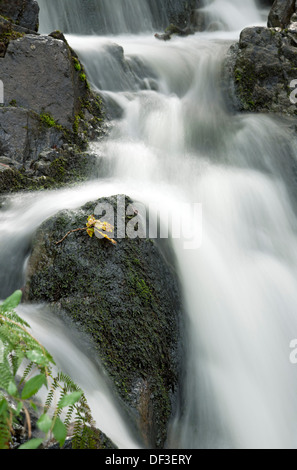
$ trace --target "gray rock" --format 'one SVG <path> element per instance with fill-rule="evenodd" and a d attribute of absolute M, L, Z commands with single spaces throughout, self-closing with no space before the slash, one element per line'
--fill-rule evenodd
<path fill-rule="evenodd" d="M 188 25 L 190 21 L 193 10 L 199 6 L 202 2 L 199 0 L 165 0 L 164 4 L 169 21 L 179 26 L 180 27 L 184 27 Z"/>
<path fill-rule="evenodd" d="M 38 31 L 39 23 L 39 6 L 36 0 L 0 0 L 0 14 L 10 19 L 14 22 L 23 27 L 34 31 Z"/>
<path fill-rule="evenodd" d="M 296 10 L 295 0 L 275 0 L 270 11 L 268 19 L 268 27 L 276 27 L 285 28 L 289 25 L 291 18 L 293 14 Z"/>
<path fill-rule="evenodd" d="M 23 108 L 7 107 L 0 107 L 0 153 L 4 156 L 14 160 L 16 162 L 25 166 L 30 165 L 32 161 L 36 160 L 43 149 L 56 145 L 60 145 L 62 141 L 62 133 L 56 129 L 45 127 L 40 120 L 39 116 L 33 112 Z"/>
<path fill-rule="evenodd" d="M 47 161 L 52 162 L 58 158 L 59 157 L 59 153 L 57 150 L 53 149 L 49 148 L 51 149 L 46 149 L 39 154 L 39 160 Z"/>
<path fill-rule="evenodd" d="M 5 104 L 8 105 L 13 100 L 20 106 L 34 111 L 39 114 L 49 112 L 57 123 L 72 130 L 73 121 L 78 104 L 78 98 L 77 83 L 74 79 L 73 65 L 68 46 L 62 41 L 46 36 L 39 36 L 27 35 L 16 40 L 10 42 L 4 58 L 0 59 L 1 77 L 4 84 L 5 96 Z"/>
<path fill-rule="evenodd" d="M 292 115 L 296 115 L 296 105 L 290 101 L 290 96 L 293 90 L 290 86 L 292 81 L 297 79 L 297 65 L 296 61 L 297 49 L 297 34 L 292 32 L 270 28 L 255 27 L 244 29 L 241 33 L 239 43 L 231 48 L 228 61 L 228 66 L 232 77 L 230 89 L 234 89 L 233 101 L 239 110 L 281 113 Z"/>
<path fill-rule="evenodd" d="M 14 165 L 15 161 L 10 158 L 4 156 L 0 156 L 0 164 L 7 165 L 7 166 L 12 165 Z"/>
<path fill-rule="evenodd" d="M 25 300 L 34 302 L 45 301 L 59 311 L 64 312 L 75 321 L 79 328 L 89 334 L 93 340 L 105 367 L 119 395 L 128 408 L 130 416 L 143 439 L 144 445 L 150 448 L 163 447 L 172 410 L 173 390 L 177 390 L 179 371 L 179 325 L 181 313 L 181 300 L 176 275 L 163 256 L 155 242 L 145 238 L 138 239 L 118 238 L 116 247 L 104 239 L 90 238 L 85 231 L 70 234 L 60 245 L 55 244 L 70 230 L 86 226 L 87 216 L 93 214 L 98 201 L 94 201 L 75 211 L 63 211 L 45 222 L 40 228 L 34 240 L 32 254 L 28 264 Z M 117 217 L 128 223 L 131 217 L 126 215 L 127 205 L 133 201 L 123 196 L 100 199 L 101 203 L 110 203 L 115 211 L 115 235 L 117 235 Z"/>
<path fill-rule="evenodd" d="M 4 86 L 4 107 L 0 108 L 0 153 L 6 157 L 11 158 L 28 170 L 44 150 L 58 148 L 67 143 L 78 146 L 78 150 L 85 150 L 89 138 L 99 137 L 103 128 L 102 121 L 102 110 L 100 98 L 90 90 L 83 67 L 61 33 L 52 33 L 52 36 L 29 35 L 13 36 L 8 45 L 5 57 L 0 59 L 1 76 Z M 45 165 L 40 164 L 40 168 L 36 168 L 37 176 L 41 174 L 53 177 L 53 166 L 48 170 Z M 54 152 L 48 157 L 52 163 L 55 159 Z M 8 179 L 6 178 L 4 188 L 8 189 Z M 15 187 L 23 188 L 23 184 L 19 184 Z M 65 159 L 71 158 L 70 151 Z M 76 178 L 80 177 L 76 172 Z M 3 27 L 7 27 L 6 22 Z"/>

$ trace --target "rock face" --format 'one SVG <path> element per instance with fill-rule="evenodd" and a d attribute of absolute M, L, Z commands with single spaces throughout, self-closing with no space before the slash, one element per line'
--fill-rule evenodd
<path fill-rule="evenodd" d="M 275 0 L 269 14 L 268 21 L 268 27 L 275 27 L 286 28 L 289 24 L 292 16 L 295 10 L 295 0 Z"/>
<path fill-rule="evenodd" d="M 44 150 L 59 149 L 66 144 L 76 145 L 80 149 L 85 150 L 88 140 L 99 136 L 102 131 L 102 111 L 101 100 L 90 89 L 82 64 L 61 33 L 55 32 L 50 35 L 27 34 L 13 24 L 4 19 L 0 20 L 0 32 L 8 43 L 2 43 L 0 34 L 0 56 L 2 44 L 2 58 L 0 58 L 1 75 L 4 91 L 4 103 L 0 110 L 0 155 L 10 159 L 15 174 L 1 171 L 0 184 L 0 193 L 10 191 L 9 182 L 12 190 L 23 186 L 24 181 L 29 182 L 28 178 L 41 175 L 34 173 L 35 164 Z M 22 168 L 29 173 L 20 175 L 16 173 Z M 45 184 L 54 182 L 50 178 Z M 27 186 L 35 186 L 35 179 L 32 184 Z M 43 178 L 47 179 L 47 175 L 43 174 Z M 67 158 L 64 151 L 63 158 Z"/>
<path fill-rule="evenodd" d="M 27 35 L 10 42 L 4 58 L 0 59 L 1 75 L 5 92 L 4 96 L 6 107 L 13 101 L 18 106 L 32 110 L 39 114 L 44 113 L 50 114 L 58 125 L 72 129 L 74 118 L 80 107 L 79 98 L 84 98 L 81 93 L 79 79 L 75 70 L 70 49 L 65 42 L 53 38 L 49 36 L 40 36 Z"/>
<path fill-rule="evenodd" d="M 238 109 L 248 111 L 258 111 L 284 113 L 294 115 L 296 112 L 296 107 L 290 100 L 290 95 L 292 91 L 290 87 L 291 82 L 297 78 L 297 65 L 296 61 L 297 45 L 297 33 L 291 32 L 279 31 L 262 27 L 248 28 L 241 32 L 239 44 L 232 48 L 231 53 L 232 66 L 231 67 L 231 73 L 233 76 L 235 95 L 237 100 L 236 105 Z"/>
<path fill-rule="evenodd" d="M 193 10 L 200 6 L 201 2 L 200 0 L 165 0 L 165 6 L 167 15 L 170 21 L 176 25 L 180 27 L 184 27 L 188 25 L 190 21 Z"/>
<path fill-rule="evenodd" d="M 296 58 L 297 48 L 297 2 L 290 0 L 275 0 L 271 9 L 268 22 L 269 27 L 256 27 L 244 29 L 241 33 L 239 43 L 231 47 L 226 62 L 226 71 L 231 79 L 227 86 L 231 92 L 231 100 L 236 109 L 242 111 L 271 112 L 293 116 L 297 114 L 296 102 L 297 64 Z"/>
<path fill-rule="evenodd" d="M 166 437 L 168 421 L 171 415 L 174 393 L 177 389 L 179 370 L 179 357 L 178 344 L 181 303 L 177 279 L 154 242 L 145 238 L 120 238 L 117 226 L 118 221 L 131 222 L 136 215 L 127 215 L 128 205 L 134 210 L 133 202 L 123 195 L 89 203 L 78 211 L 64 211 L 42 224 L 35 238 L 32 253 L 28 266 L 25 299 L 29 301 L 46 301 L 60 311 L 66 312 L 92 339 L 119 395 L 128 408 L 130 415 L 143 439 L 144 445 L 150 447 L 163 447 Z M 71 234 L 60 244 L 55 244 L 70 230 L 85 226 L 88 215 L 93 214 L 97 202 L 110 204 L 115 212 L 115 233 L 117 241 L 116 247 L 105 239 L 89 238 L 85 231 Z"/>
<path fill-rule="evenodd" d="M 33 31 L 38 31 L 39 23 L 39 6 L 36 0 L 0 0 L 0 15 L 12 20 L 15 23 L 25 28 L 29 29 Z"/>
<path fill-rule="evenodd" d="M 63 34 L 57 30 L 49 35 L 39 35 L 37 31 L 39 7 L 35 0 L 0 0 L 0 67 L 1 71 L 0 96 L 0 194 L 16 190 L 50 188 L 69 181 L 71 168 L 74 179 L 80 179 L 78 172 L 82 169 L 85 176 L 85 169 L 89 167 L 85 159 L 88 140 L 96 138 L 103 134 L 103 111 L 100 97 L 91 91 L 84 69 L 76 54 L 69 46 Z M 49 155 L 53 150 L 57 152 L 57 158 L 48 160 L 43 157 L 45 151 Z M 78 160 L 78 151 L 82 151 L 82 166 Z M 67 146 L 72 148 L 67 156 Z M 73 169 L 73 161 L 78 165 Z M 59 176 L 56 182 L 57 168 Z"/>
<path fill-rule="evenodd" d="M 49 128 L 41 123 L 39 116 L 35 113 L 24 108 L 10 107 L 0 108 L 0 154 L 10 158 L 20 166 L 27 166 L 28 163 L 31 164 L 32 160 L 36 160 L 38 156 L 45 147 L 59 146 L 63 140 L 62 136 L 62 132 L 54 128 Z"/>

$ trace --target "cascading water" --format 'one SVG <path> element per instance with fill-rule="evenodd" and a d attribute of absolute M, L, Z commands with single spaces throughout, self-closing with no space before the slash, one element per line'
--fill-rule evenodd
<path fill-rule="evenodd" d="M 242 2 L 241 0 L 206 0 L 205 3 L 204 11 L 209 14 L 212 20 L 220 23 L 225 30 L 238 31 L 249 25 L 259 24 L 261 21 L 260 13 L 257 8 L 255 0 L 250 0 L 246 2 Z"/>
<path fill-rule="evenodd" d="M 56 29 L 62 30 L 66 33 L 75 32 L 81 34 L 97 33 L 102 34 L 136 33 L 146 31 L 152 31 L 154 27 L 159 27 L 165 24 L 168 20 L 166 12 L 166 6 L 168 6 L 176 0 L 166 0 L 162 2 L 155 0 L 88 0 L 88 2 L 83 2 L 80 0 L 53 0 L 49 2 L 46 0 L 39 0 L 38 2 L 41 8 L 42 16 L 42 28 L 49 33 Z"/>
<path fill-rule="evenodd" d="M 88 16 L 81 15 L 67 24 L 67 2 L 39 1 L 41 8 L 41 30 L 46 31 L 66 25 L 70 44 L 79 54 L 94 88 L 100 91 L 113 118 L 111 132 L 106 140 L 92 144 L 92 150 L 105 158 L 108 179 L 94 180 L 73 189 L 44 193 L 36 200 L 35 195 L 17 196 L 7 200 L 1 211 L 1 264 L 6 265 L 5 282 L 1 283 L 1 297 L 6 296 L 21 284 L 24 272 L 16 267 L 25 265 L 32 234 L 42 221 L 60 209 L 77 207 L 100 196 L 122 193 L 176 216 L 181 202 L 189 204 L 200 203 L 203 211 L 202 224 L 196 227 L 198 240 L 202 232 L 202 245 L 190 250 L 185 236 L 171 240 L 177 259 L 186 302 L 187 337 L 182 339 L 187 346 L 182 395 L 179 408 L 171 423 L 167 446 L 174 448 L 218 448 L 297 447 L 297 371 L 289 360 L 289 343 L 297 334 L 297 293 L 296 194 L 292 177 L 297 144 L 284 123 L 264 115 L 236 115 L 228 111 L 222 89 L 222 60 L 230 45 L 239 35 L 230 33 L 261 19 L 254 1 L 245 2 L 244 7 L 236 0 L 204 2 L 212 20 L 224 23 L 225 32 L 201 33 L 184 38 L 175 37 L 169 42 L 156 41 L 152 34 L 142 34 L 153 27 L 149 2 L 135 2 L 141 9 L 141 20 L 136 29 L 128 22 L 121 28 L 110 26 L 123 7 L 121 18 L 133 17 L 132 1 L 110 3 L 112 11 L 107 9 L 108 2 L 93 1 L 99 11 L 102 5 L 106 7 L 97 30 L 102 33 L 101 24 L 106 23 L 106 36 L 85 36 Z M 129 440 L 125 442 L 108 427 L 114 439 L 121 447 L 138 446 Z M 97 384 L 82 376 L 81 386 L 89 390 Z M 194 227 L 189 213 L 183 220 L 185 226 Z M 117 418 L 113 416 L 110 424 L 117 428 Z M 137 31 L 141 34 L 111 35 Z M 75 8 L 82 3 L 71 0 Z M 19 228 L 14 238 L 16 219 Z"/>

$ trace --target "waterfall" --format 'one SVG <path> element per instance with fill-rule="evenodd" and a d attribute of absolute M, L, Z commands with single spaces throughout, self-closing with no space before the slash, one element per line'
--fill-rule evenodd
<path fill-rule="evenodd" d="M 211 21 L 221 23 L 224 29 L 238 31 L 249 25 L 253 26 L 261 23 L 261 15 L 256 6 L 256 0 L 250 0 L 243 2 L 240 0 L 206 0 L 204 10 L 206 12 L 210 15 Z"/>
<path fill-rule="evenodd" d="M 189 206 L 198 203 L 202 206 L 202 224 L 195 225 L 194 239 L 203 239 L 195 248 L 189 249 L 187 234 L 171 240 L 177 259 L 185 299 L 186 317 L 185 345 L 186 359 L 179 407 L 170 424 L 167 446 L 173 448 L 296 448 L 297 418 L 297 369 L 289 362 L 290 342 L 297 334 L 297 245 L 296 192 L 293 177 L 297 142 L 280 119 L 262 115 L 232 113 L 228 108 L 222 88 L 222 61 L 229 47 L 238 37 L 238 30 L 244 26 L 262 21 L 254 1 L 220 0 L 205 3 L 204 7 L 214 20 L 222 22 L 223 31 L 202 33 L 184 38 L 176 37 L 167 42 L 157 41 L 151 32 L 157 17 L 152 8 L 154 2 L 140 1 L 92 0 L 80 10 L 82 3 L 77 0 L 40 0 L 42 32 L 60 28 L 69 33 L 67 39 L 84 64 L 93 88 L 102 93 L 112 120 L 109 138 L 91 144 L 92 151 L 104 156 L 108 177 L 73 188 L 43 193 L 37 198 L 32 194 L 8 198 L 1 211 L 0 260 L 6 271 L 1 278 L 1 297 L 22 282 L 32 235 L 42 221 L 60 209 L 77 207 L 100 196 L 123 193 L 176 217 L 182 202 Z M 113 416 L 110 423 L 112 437 L 124 448 L 134 444 L 123 442 L 117 432 L 118 420 Z M 190 210 L 183 220 L 185 227 L 193 227 Z M 98 385 L 86 378 L 81 379 L 87 390 Z M 15 234 L 15 220 L 18 220 L 18 230 Z"/>
<path fill-rule="evenodd" d="M 86 1 L 80 0 L 53 0 L 50 2 L 46 0 L 39 0 L 38 2 L 41 8 L 41 15 L 40 19 L 41 27 L 41 31 L 48 33 L 56 29 L 60 29 L 66 33 L 71 33 L 88 34 L 93 33 L 104 34 L 135 33 L 146 31 L 151 31 L 156 27 L 161 27 L 161 25 L 165 25 L 168 20 L 165 7 L 168 2 L 171 3 L 172 0 L 166 0 L 164 3 L 157 0 L 90 0 Z"/>
<path fill-rule="evenodd" d="M 190 3 L 183 0 L 92 0 L 85 1 L 81 0 L 38 0 L 41 9 L 40 22 L 40 31 L 46 33 L 59 29 L 65 33 L 88 34 L 103 34 L 108 35 L 150 32 L 167 27 L 170 21 L 170 13 L 181 13 L 186 5 Z M 198 6 L 200 10 L 207 14 L 210 22 L 220 22 L 223 29 L 238 31 L 248 25 L 261 23 L 260 11 L 257 9 L 255 0 L 244 2 L 240 0 L 204 0 L 196 1 L 192 0 L 192 7 Z"/>

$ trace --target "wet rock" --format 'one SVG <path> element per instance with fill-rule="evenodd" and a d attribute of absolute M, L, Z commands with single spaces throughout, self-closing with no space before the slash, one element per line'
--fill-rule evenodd
<path fill-rule="evenodd" d="M 49 189 L 54 189 L 71 184 L 77 184 L 87 180 L 91 177 L 98 177 L 103 174 L 102 166 L 96 155 L 79 151 L 75 146 L 68 149 L 59 149 L 54 160 L 47 160 L 42 157 L 46 151 L 41 153 L 33 163 L 27 168 L 14 161 L 12 165 L 0 164 L 0 194 L 11 193 L 19 191 L 25 191 Z M 55 150 L 48 149 L 48 153 L 53 159 Z"/>
<path fill-rule="evenodd" d="M 46 165 L 41 162 L 34 167 L 34 163 L 39 159 L 43 160 L 39 156 L 46 149 L 60 149 L 67 143 L 77 146 L 76 154 L 86 149 L 88 141 L 100 137 L 104 132 L 102 123 L 103 119 L 103 106 L 99 97 L 91 91 L 83 67 L 74 51 L 69 47 L 64 36 L 57 32 L 53 32 L 51 36 L 45 36 L 20 33 L 10 29 L 12 24 L 6 20 L 0 21 L 0 31 L 2 26 L 4 31 L 12 31 L 12 34 L 3 33 L 8 40 L 5 44 L 5 56 L 0 59 L 1 77 L 4 87 L 4 106 L 0 108 L 0 154 L 15 161 L 18 165 L 13 168 L 19 170 L 21 165 L 26 173 L 14 175 L 13 181 L 19 181 L 8 190 L 24 189 L 24 181 L 31 181 L 30 187 L 35 187 L 36 181 L 32 181 L 32 168 L 34 178 L 42 176 L 51 178 L 45 182 L 46 186 L 53 185 L 53 160 L 51 165 Z M 7 190 L 10 178 L 6 178 L 0 185 L 0 192 Z M 70 152 L 66 157 L 66 167 L 69 168 L 69 162 Z M 63 179 L 59 177 L 56 183 L 60 184 Z M 75 172 L 76 177 L 80 180 L 80 176 Z M 84 171 L 81 177 L 86 176 Z"/>
<path fill-rule="evenodd" d="M 36 0 L 0 0 L 0 15 L 10 19 L 15 23 L 21 26 L 34 31 L 38 31 L 39 23 L 39 6 Z"/>
<path fill-rule="evenodd" d="M 270 112 L 296 115 L 296 106 L 291 100 L 292 86 L 292 82 L 297 79 L 296 55 L 297 51 L 297 32 L 272 28 L 255 27 L 244 29 L 241 33 L 239 43 L 230 49 L 227 62 L 231 77 L 230 89 L 233 90 L 232 99 L 235 106 L 238 110 L 249 111 Z"/>
<path fill-rule="evenodd" d="M 134 423 L 146 447 L 163 447 L 166 439 L 168 421 L 171 416 L 179 379 L 179 343 L 181 307 L 181 299 L 176 275 L 153 240 L 145 238 L 120 238 L 118 222 L 129 223 L 138 212 L 133 209 L 134 216 L 127 215 L 128 206 L 134 208 L 136 203 L 123 196 L 113 197 L 89 203 L 77 211 L 63 211 L 45 222 L 40 228 L 34 240 L 32 253 L 28 265 L 25 299 L 34 302 L 45 301 L 60 312 L 64 312 L 94 341 L 95 346 L 120 398 L 126 406 L 130 418 Z M 90 238 L 85 231 L 70 234 L 61 244 L 55 244 L 70 230 L 86 226 L 87 216 L 92 215 L 98 202 L 111 205 L 114 209 L 116 246 L 105 239 Z"/>
<path fill-rule="evenodd" d="M 182 28 L 187 26 L 190 22 L 191 16 L 194 9 L 201 5 L 201 0 L 165 0 L 165 6 L 168 18 L 174 24 Z"/>
<path fill-rule="evenodd" d="M 54 128 L 49 128 L 43 125 L 38 115 L 28 109 L 12 107 L 2 107 L 0 110 L 0 153 L 6 157 L 12 159 L 16 162 L 26 167 L 30 165 L 32 161 L 36 160 L 41 151 L 46 147 L 51 147 L 55 145 L 61 145 L 62 141 L 62 132 Z"/>
<path fill-rule="evenodd" d="M 80 95 L 78 90 L 76 77 L 71 55 L 68 47 L 63 41 L 44 36 L 26 35 L 9 43 L 5 57 L 0 59 L 1 73 L 1 78 L 4 84 L 5 94 L 5 104 L 8 105 L 13 99 L 20 106 L 34 111 L 39 114 L 44 113 L 50 114 L 56 123 L 71 130 L 74 118 L 80 107 L 78 102 Z"/>
<path fill-rule="evenodd" d="M 295 0 L 275 0 L 269 14 L 268 21 L 268 27 L 275 27 L 286 28 L 290 24 L 291 18 L 296 9 Z"/>

